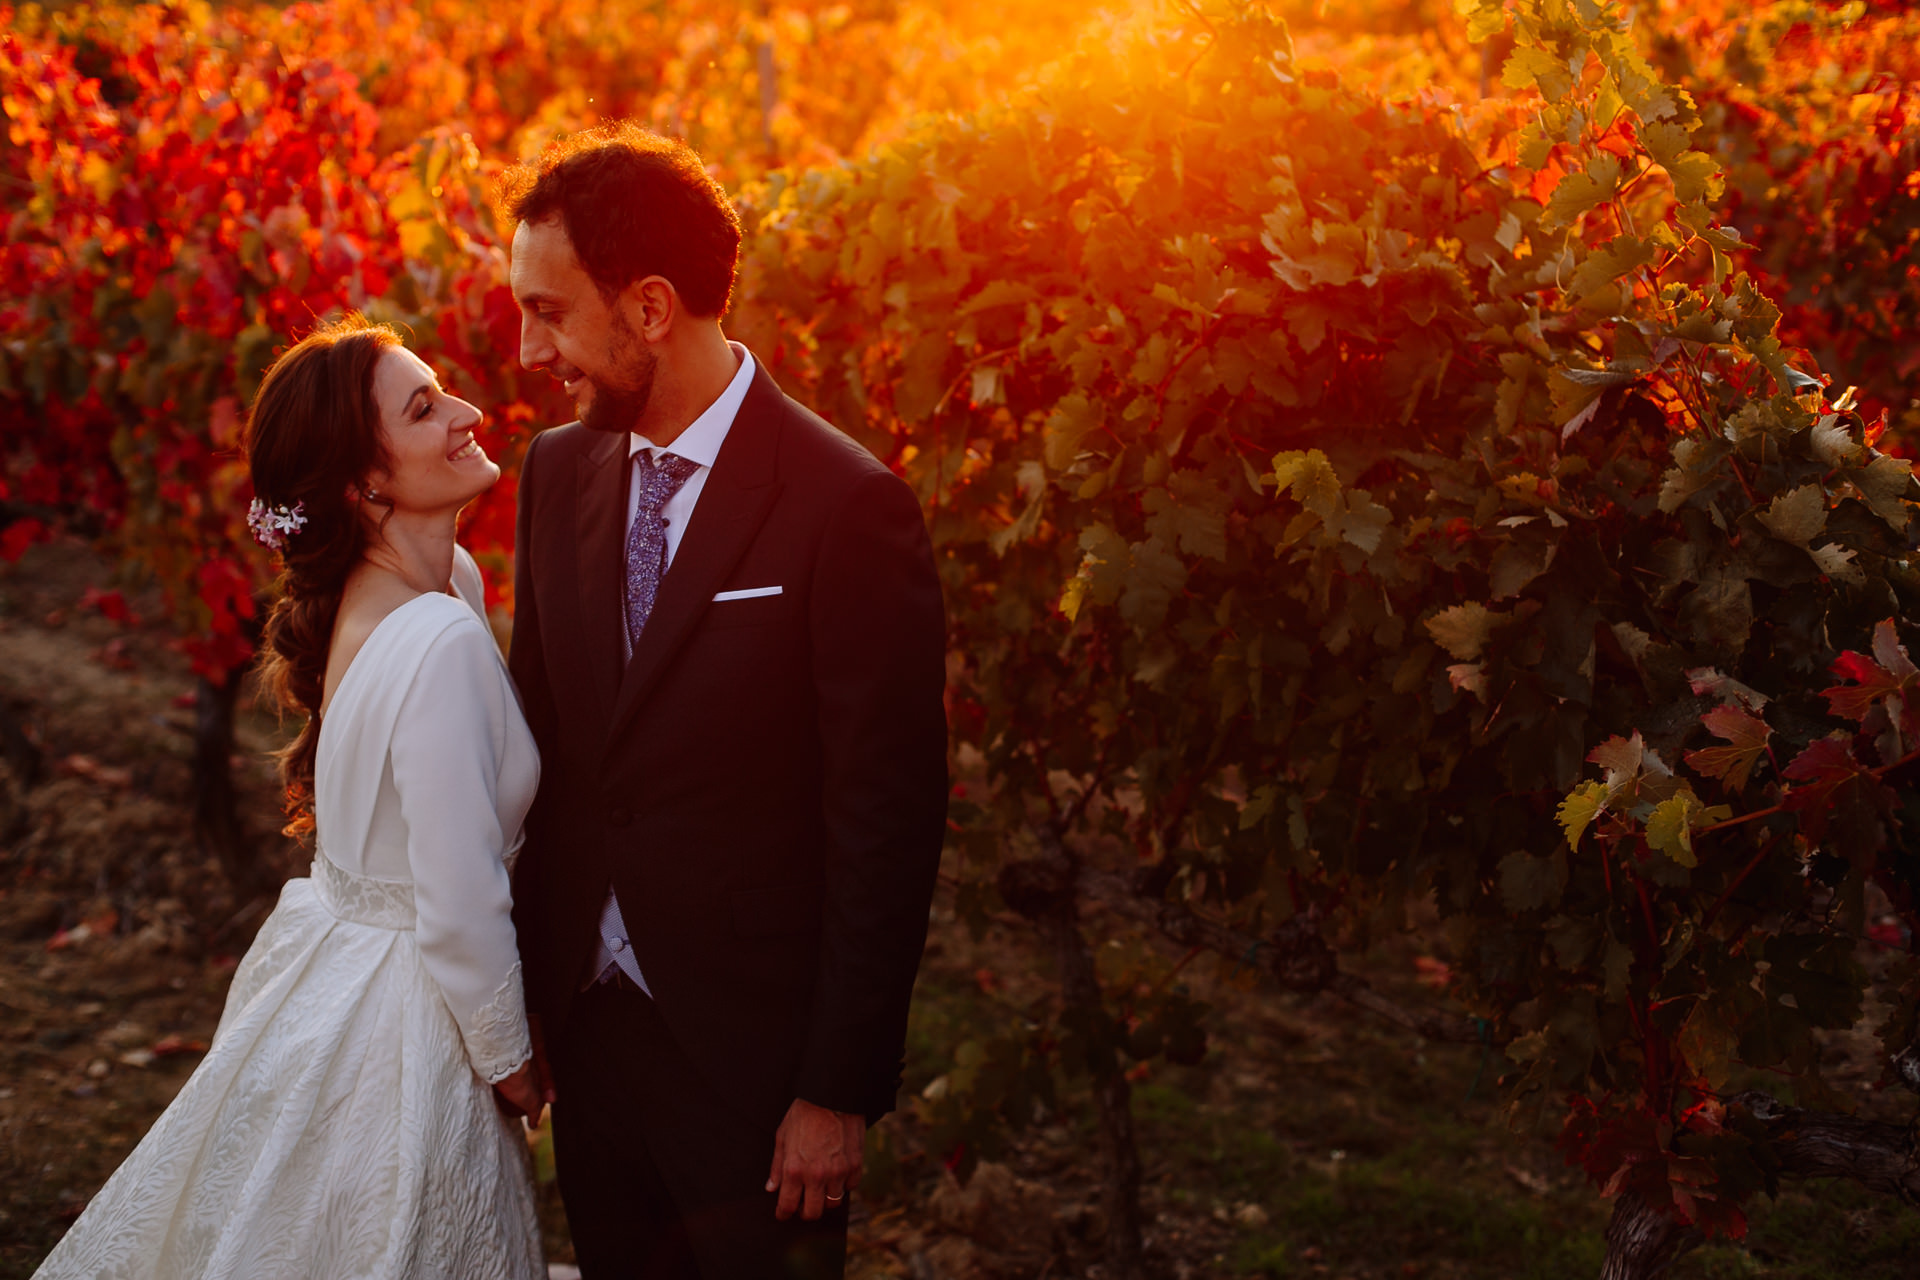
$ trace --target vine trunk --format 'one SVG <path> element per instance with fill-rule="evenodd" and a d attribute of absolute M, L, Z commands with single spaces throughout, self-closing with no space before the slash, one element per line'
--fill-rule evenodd
<path fill-rule="evenodd" d="M 1052 828 L 1036 830 L 1047 856 L 1005 864 L 997 880 L 1002 897 L 1016 912 L 1031 922 L 1056 961 L 1065 1009 L 1063 1024 L 1079 1028 L 1086 1039 L 1085 1066 L 1091 1078 L 1098 1122 L 1102 1163 L 1101 1205 L 1106 1235 L 1105 1264 L 1109 1280 L 1146 1280 L 1140 1197 L 1142 1171 L 1131 1110 L 1131 1091 L 1120 1062 L 1116 1027 L 1106 1006 L 1093 956 L 1080 930 L 1076 891 L 1077 863 Z"/>
<path fill-rule="evenodd" d="M 236 668 L 219 682 L 202 675 L 196 687 L 193 771 L 193 830 L 201 852 L 215 857 L 241 900 L 264 888 L 257 850 L 247 836 L 239 816 L 232 766 L 235 743 L 235 714 L 242 673 Z"/>

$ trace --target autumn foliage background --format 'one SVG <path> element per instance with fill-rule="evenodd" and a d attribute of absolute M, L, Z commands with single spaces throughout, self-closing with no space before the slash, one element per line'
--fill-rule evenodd
<path fill-rule="evenodd" d="M 1432 903 L 1462 1024 L 1504 1054 L 1508 1096 L 1565 1110 L 1564 1147 L 1602 1189 L 1712 1231 L 1741 1232 L 1743 1202 L 1772 1183 L 1765 1137 L 1729 1080 L 1826 1108 L 1815 1045 L 1883 1000 L 1889 1059 L 1915 1040 L 1916 738 L 1910 448 L 1920 428 L 1920 20 L 1902 4 L 1384 0 L 1363 6 L 1293 3 L 975 6 L 940 0 L 839 4 L 425 3 L 1 8 L 0 555 L 78 529 L 166 588 L 181 641 L 214 685 L 244 669 L 271 565 L 246 536 L 237 430 L 262 368 L 316 317 L 350 306 L 406 325 L 421 353 L 492 417 L 488 447 L 509 474 L 472 512 L 468 540 L 505 588 L 518 450 L 568 413 L 546 378 L 523 373 L 489 176 L 559 132 L 625 116 L 687 138 L 738 198 L 749 233 L 732 328 L 783 383 L 906 475 L 925 500 L 951 610 L 955 892 L 976 920 L 1011 906 L 1063 941 L 1155 928 L 1071 905 L 1105 874 L 1278 954 L 1288 927 L 1358 950 Z M 928 1112 L 959 1171 L 1071 1080 L 1124 1111 L 1126 1063 L 1204 1054 L 1207 1013 L 1158 972 L 1064 993 L 960 1053 Z"/>

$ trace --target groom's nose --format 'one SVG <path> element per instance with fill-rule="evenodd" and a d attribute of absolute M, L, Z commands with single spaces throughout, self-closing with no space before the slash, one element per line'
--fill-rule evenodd
<path fill-rule="evenodd" d="M 523 313 L 521 329 L 519 358 L 522 366 L 530 370 L 537 370 L 553 362 L 557 354 L 547 326 L 534 315 Z"/>

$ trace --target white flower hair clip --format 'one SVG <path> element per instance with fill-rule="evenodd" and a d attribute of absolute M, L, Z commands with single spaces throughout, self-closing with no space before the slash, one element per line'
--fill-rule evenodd
<path fill-rule="evenodd" d="M 290 509 L 283 505 L 270 507 L 256 497 L 251 502 L 247 522 L 257 541 L 271 550 L 282 550 L 290 537 L 308 522 L 304 514 L 304 502 L 297 503 Z"/>

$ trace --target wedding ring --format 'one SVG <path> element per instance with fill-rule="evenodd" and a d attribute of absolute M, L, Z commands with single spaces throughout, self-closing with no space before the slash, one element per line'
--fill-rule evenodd
<path fill-rule="evenodd" d="M 844 1193 L 840 1195 L 828 1194 L 824 1197 L 828 1203 L 837 1203 L 844 1199 Z"/>

